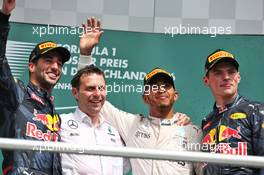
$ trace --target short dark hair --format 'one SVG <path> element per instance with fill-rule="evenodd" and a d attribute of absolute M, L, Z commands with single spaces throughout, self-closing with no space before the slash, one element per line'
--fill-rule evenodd
<path fill-rule="evenodd" d="M 86 75 L 88 75 L 94 73 L 100 75 L 102 75 L 105 80 L 105 76 L 103 71 L 96 66 L 92 64 L 93 65 L 89 65 L 79 70 L 74 76 L 71 81 L 72 88 L 73 87 L 79 89 L 80 85 L 80 80 L 81 76 L 85 74 Z"/>

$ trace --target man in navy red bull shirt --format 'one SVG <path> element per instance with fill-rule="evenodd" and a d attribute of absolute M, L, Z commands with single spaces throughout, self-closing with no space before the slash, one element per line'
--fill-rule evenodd
<path fill-rule="evenodd" d="M 208 56 L 205 65 L 205 69 L 204 84 L 209 87 L 215 99 L 213 110 L 202 122 L 203 137 L 202 141 L 203 147 L 203 151 L 226 154 L 239 155 L 255 155 L 264 156 L 264 125 L 263 121 L 264 113 L 264 105 L 260 103 L 247 100 L 247 99 L 238 94 L 238 88 L 241 78 L 239 71 L 239 63 L 231 53 L 223 50 L 217 50 Z M 261 170 L 248 167 L 232 167 L 228 165 L 223 165 L 207 164 L 204 168 L 205 175 L 210 175 L 215 174 L 222 175 L 235 175 L 242 174 L 253 175 L 261 174 Z"/>
<path fill-rule="evenodd" d="M 14 9 L 16 1 L 14 0 L 3 0 L 2 10 L 0 12 L 0 115 L 0 136 L 3 137 L 29 140 L 50 141 L 60 141 L 60 136 L 58 132 L 60 128 L 60 119 L 54 108 L 53 101 L 51 94 L 53 88 L 61 76 L 63 64 L 69 60 L 70 56 L 70 52 L 66 49 L 57 45 L 56 43 L 49 41 L 37 44 L 31 53 L 28 64 L 29 76 L 30 81 L 26 87 L 21 80 L 17 80 L 13 77 L 5 54 L 6 50 L 6 46 L 9 29 L 9 19 L 11 11 Z M 3 150 L 3 174 L 14 175 L 20 174 L 41 175 L 61 175 L 61 167 L 60 156 L 58 153 L 12 150 L 12 151 Z"/>

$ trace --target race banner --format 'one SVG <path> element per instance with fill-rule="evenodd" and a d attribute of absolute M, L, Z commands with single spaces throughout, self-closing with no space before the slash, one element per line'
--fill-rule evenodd
<path fill-rule="evenodd" d="M 264 101 L 264 94 L 262 91 L 264 84 L 260 77 L 264 72 L 262 66 L 264 62 L 264 36 L 236 35 L 217 35 L 213 37 L 210 35 L 169 35 L 168 32 L 163 34 L 159 34 L 105 30 L 99 45 L 95 47 L 92 53 L 94 63 L 105 72 L 107 82 L 108 100 L 121 109 L 133 113 L 148 114 L 148 107 L 143 103 L 142 95 L 144 90 L 143 79 L 146 73 L 157 67 L 163 68 L 172 74 L 175 80 L 176 87 L 179 92 L 179 98 L 175 105 L 175 111 L 183 112 L 190 116 L 193 122 L 199 126 L 202 119 L 211 109 L 214 102 L 211 94 L 208 88 L 204 86 L 202 79 L 204 75 L 204 65 L 207 55 L 220 48 L 230 52 L 239 60 L 242 79 L 240 86 L 240 90 L 245 95 L 249 97 L 260 101 Z M 36 44 L 47 40 L 53 40 L 71 51 L 71 59 L 63 66 L 63 75 L 59 82 L 55 87 L 53 93 L 55 97 L 55 106 L 59 113 L 73 112 L 76 106 L 76 102 L 71 94 L 71 88 L 70 81 L 77 70 L 77 66 L 79 58 L 79 40 L 82 33 L 82 28 L 76 27 L 53 26 L 47 25 L 37 25 L 13 23 L 11 29 L 8 40 L 7 49 L 7 57 L 11 67 L 14 76 L 27 82 L 28 80 L 28 71 L 27 67 L 29 54 Z"/>

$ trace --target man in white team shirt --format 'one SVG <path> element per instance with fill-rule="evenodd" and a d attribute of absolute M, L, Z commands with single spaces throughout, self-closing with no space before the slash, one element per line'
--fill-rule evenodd
<path fill-rule="evenodd" d="M 71 82 L 73 95 L 77 102 L 78 106 L 74 113 L 64 114 L 61 115 L 62 120 L 61 127 L 61 139 L 63 142 L 79 144 L 87 146 L 91 145 L 92 146 L 98 145 L 103 146 L 123 146 L 120 136 L 117 130 L 104 120 L 104 115 L 99 114 L 99 113 L 106 99 L 105 80 L 103 71 L 92 65 L 79 70 L 73 78 Z M 76 174 L 83 175 L 89 174 L 90 175 L 123 175 L 123 158 L 119 157 L 95 156 L 76 154 L 62 154 L 62 168 L 63 174 L 70 175 Z"/>
<path fill-rule="evenodd" d="M 94 146 L 98 145 L 103 146 L 123 146 L 120 136 L 117 130 L 104 120 L 104 115 L 99 114 L 106 98 L 105 81 L 104 72 L 92 65 L 79 70 L 73 78 L 71 82 L 73 95 L 77 102 L 78 106 L 74 113 L 64 114 L 61 115 L 61 138 L 62 142 L 72 143 L 80 145 L 79 151 L 83 151 L 81 145 L 88 146 Z M 123 175 L 123 158 L 121 157 L 96 156 L 76 154 L 61 154 L 62 174 L 67 175 Z M 92 23 L 89 23 L 90 29 L 85 30 L 85 41 L 83 36 L 80 40 L 80 46 L 84 45 L 88 48 L 92 48 L 97 44 L 102 33 L 100 29 L 100 21 L 96 22 L 93 18 Z"/>
<path fill-rule="evenodd" d="M 177 121 L 185 114 L 173 111 L 173 104 L 178 100 L 178 93 L 175 87 L 172 75 L 163 69 L 157 68 L 146 75 L 144 79 L 144 83 L 146 91 L 143 95 L 143 100 L 149 107 L 149 117 L 144 117 L 124 112 L 115 107 L 108 102 L 106 102 L 100 112 L 101 115 L 105 116 L 105 119 L 111 123 L 117 129 L 125 143 L 127 147 L 150 148 L 169 150 L 175 150 L 179 151 L 184 150 L 197 150 L 199 147 L 201 135 L 201 131 L 195 125 L 189 124 L 181 127 Z M 134 175 L 177 175 L 202 174 L 202 168 L 197 164 L 193 164 L 189 162 L 179 161 L 165 161 L 141 159 L 130 159 L 132 167 L 132 171 Z M 93 64 L 87 47 L 80 47 L 80 61 L 78 66 L 82 67 L 88 64 Z"/>

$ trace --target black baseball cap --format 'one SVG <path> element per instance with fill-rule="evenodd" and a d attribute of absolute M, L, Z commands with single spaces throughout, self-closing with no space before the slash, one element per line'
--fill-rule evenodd
<path fill-rule="evenodd" d="M 151 84 L 151 82 L 154 82 L 152 81 L 159 77 L 162 77 L 168 80 L 168 81 L 173 87 L 175 89 L 173 77 L 170 73 L 162 69 L 157 67 L 157 68 L 154 69 L 150 72 L 144 77 L 144 85 Z"/>
<path fill-rule="evenodd" d="M 69 60 L 70 58 L 70 52 L 66 48 L 59 46 L 58 45 L 58 44 L 52 41 L 46 41 L 41 43 L 40 43 L 36 45 L 34 49 L 32 51 L 29 58 L 29 62 L 33 62 L 34 60 L 38 59 L 45 54 L 50 51 L 54 51 L 60 54 L 61 56 L 62 62 L 63 64 Z"/>
<path fill-rule="evenodd" d="M 215 64 L 223 61 L 227 61 L 233 64 L 236 68 L 238 71 L 239 65 L 239 64 L 235 57 L 230 53 L 224 50 L 220 49 L 217 50 L 208 56 L 205 63 L 205 73 L 207 74 L 209 70 L 213 68 Z"/>

